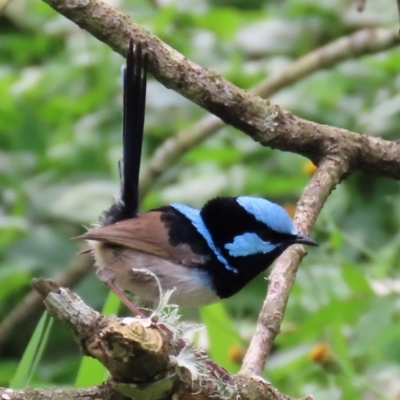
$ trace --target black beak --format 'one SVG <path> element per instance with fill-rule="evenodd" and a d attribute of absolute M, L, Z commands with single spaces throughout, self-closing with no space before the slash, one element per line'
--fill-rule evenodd
<path fill-rule="evenodd" d="M 313 246 L 319 246 L 319 244 L 314 240 L 304 235 L 298 235 L 296 239 L 295 238 L 295 243 L 297 244 L 301 244 Z"/>

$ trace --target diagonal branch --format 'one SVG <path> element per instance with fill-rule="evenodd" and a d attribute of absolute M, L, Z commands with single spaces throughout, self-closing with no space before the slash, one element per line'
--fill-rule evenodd
<path fill-rule="evenodd" d="M 399 18 L 400 20 L 400 0 L 396 0 L 398 12 Z"/>
<path fill-rule="evenodd" d="M 394 29 L 364 29 L 338 39 L 313 51 L 288 65 L 284 68 L 268 77 L 248 91 L 260 97 L 270 97 L 278 91 L 321 69 L 332 67 L 342 61 L 359 56 L 384 51 L 398 44 L 398 32 Z M 148 192 L 165 170 L 178 161 L 185 152 L 215 133 L 225 125 L 223 121 L 212 115 L 207 115 L 192 126 L 179 132 L 159 146 L 147 164 L 140 180 L 142 197 Z"/>
<path fill-rule="evenodd" d="M 255 334 L 252 338 L 249 348 L 243 362 L 241 370 L 241 374 L 260 374 L 263 370 L 265 363 L 270 352 L 275 338 L 279 332 L 284 313 L 300 262 L 306 254 L 304 246 L 296 245 L 287 250 L 279 259 L 269 277 L 268 291 L 258 321 Z M 296 225 L 302 233 L 308 234 L 311 230 L 330 193 L 348 172 L 348 166 L 346 161 L 342 159 L 327 158 L 322 160 L 318 169 L 305 189 L 299 201 L 295 217 Z"/>
<path fill-rule="evenodd" d="M 132 21 L 124 14 L 100 0 L 43 0 L 49 5 L 119 53 L 124 54 L 128 40 L 132 37 L 135 42 L 141 41 L 149 56 L 149 70 L 159 82 L 181 94 L 217 116 L 225 122 L 246 133 L 262 145 L 303 155 L 313 160 L 317 164 L 320 159 L 329 155 L 339 155 L 351 161 L 350 165 L 351 169 L 362 169 L 367 172 L 398 179 L 400 179 L 400 143 L 370 137 L 346 130 L 319 124 L 299 118 L 260 98 L 244 91 L 224 79 L 219 75 L 192 62 L 160 40 Z"/>
<path fill-rule="evenodd" d="M 358 0 L 357 5 L 357 10 L 360 12 L 364 11 L 365 6 L 366 4 L 366 0 Z"/>

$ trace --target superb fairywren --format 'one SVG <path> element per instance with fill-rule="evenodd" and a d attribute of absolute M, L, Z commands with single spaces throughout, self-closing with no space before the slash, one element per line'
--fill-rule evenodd
<path fill-rule="evenodd" d="M 159 299 L 159 290 L 154 274 L 164 290 L 176 288 L 171 297 L 171 302 L 183 306 L 197 306 L 211 303 L 232 296 L 272 263 L 285 249 L 294 244 L 318 245 L 315 241 L 298 233 L 286 211 L 278 205 L 264 199 L 246 196 L 232 197 L 218 197 L 209 201 L 199 210 L 177 203 L 142 213 L 138 213 L 138 183 L 144 123 L 146 90 L 147 55 L 143 54 L 140 42 L 134 47 L 130 40 L 124 77 L 123 136 L 123 159 L 120 163 L 121 195 L 101 219 L 101 226 L 90 230 L 78 238 L 89 241 L 98 269 L 98 276 L 109 288 L 117 294 L 130 310 L 137 314 L 136 309 L 123 292 L 131 292 L 147 302 L 153 302 Z M 150 270 L 153 276 L 145 272 Z"/>

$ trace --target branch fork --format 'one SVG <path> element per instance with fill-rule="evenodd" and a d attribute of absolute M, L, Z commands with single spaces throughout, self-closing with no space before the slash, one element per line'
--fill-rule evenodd
<path fill-rule="evenodd" d="M 135 318 L 119 318 L 115 316 L 105 317 L 85 304 L 82 299 L 68 289 L 60 288 L 52 281 L 41 279 L 33 279 L 32 285 L 42 298 L 47 309 L 51 316 L 66 325 L 72 332 L 83 353 L 97 359 L 107 368 L 111 375 L 105 384 L 108 390 L 115 391 L 129 398 L 137 400 L 144 399 L 160 400 L 166 398 L 182 399 L 194 397 L 198 400 L 211 398 L 253 400 L 262 398 L 268 400 L 295 400 L 282 394 L 261 378 L 242 374 L 230 375 L 221 367 L 212 362 L 205 354 L 193 348 L 185 341 L 186 346 L 182 347 L 183 337 L 179 334 L 174 337 L 166 333 L 162 325 L 149 319 Z M 180 327 L 177 332 L 182 332 Z"/>

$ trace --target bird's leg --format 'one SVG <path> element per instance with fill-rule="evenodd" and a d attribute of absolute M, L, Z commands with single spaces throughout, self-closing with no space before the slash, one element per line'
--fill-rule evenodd
<path fill-rule="evenodd" d="M 106 286 L 113 292 L 117 295 L 124 304 L 135 316 L 139 316 L 142 318 L 147 318 L 138 308 L 134 306 L 130 300 L 126 297 L 125 293 L 121 290 L 115 285 L 113 280 L 109 279 L 103 281 Z"/>
<path fill-rule="evenodd" d="M 149 318 L 145 314 L 136 307 L 127 297 L 123 291 L 116 286 L 114 282 L 115 278 L 113 273 L 106 269 L 98 269 L 97 274 L 98 278 L 113 292 L 114 292 L 125 305 L 135 316 L 139 316 L 144 319 Z M 151 322 L 159 328 L 168 337 L 173 337 L 174 333 L 166 326 L 162 323 L 159 323 L 155 317 L 151 317 Z M 182 348 L 186 346 L 186 343 L 184 339 L 180 338 L 178 341 L 178 345 Z M 151 273 L 151 275 L 157 280 L 161 296 L 161 286 L 155 274 Z M 142 270 L 138 270 L 142 272 Z"/>

